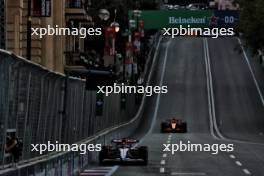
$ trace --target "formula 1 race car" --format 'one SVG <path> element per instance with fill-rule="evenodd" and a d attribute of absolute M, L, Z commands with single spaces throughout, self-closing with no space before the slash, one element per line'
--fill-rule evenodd
<path fill-rule="evenodd" d="M 173 118 L 172 119 L 168 119 L 167 121 L 161 123 L 161 133 L 171 132 L 180 133 L 186 133 L 187 131 L 187 123 L 182 121 L 182 120 L 177 119 Z"/>
<path fill-rule="evenodd" d="M 107 146 L 103 146 L 102 149 L 99 154 L 99 164 L 103 165 L 108 164 L 116 163 L 123 164 L 127 163 L 132 164 L 138 164 L 147 165 L 148 163 L 148 150 L 147 146 L 136 146 L 134 145 L 140 141 L 133 139 L 124 138 L 122 139 L 116 139 L 112 140 L 112 144 Z"/>

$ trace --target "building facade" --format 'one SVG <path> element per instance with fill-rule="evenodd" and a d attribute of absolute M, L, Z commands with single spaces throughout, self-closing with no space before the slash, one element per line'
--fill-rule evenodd
<path fill-rule="evenodd" d="M 0 0 L 0 49 L 5 49 L 5 38 L 6 34 L 5 29 L 5 0 Z"/>
<path fill-rule="evenodd" d="M 64 68 L 67 63 L 69 59 L 69 52 L 74 53 L 79 52 L 83 50 L 83 40 L 78 37 L 54 36 L 49 36 L 47 35 L 42 38 L 41 39 L 37 36 L 32 35 L 31 40 L 31 60 L 48 68 L 54 71 L 60 72 L 64 72 Z M 37 3 L 45 3 L 47 1 L 50 3 L 50 15 L 43 17 L 37 16 L 32 16 L 31 20 L 33 28 L 47 28 L 48 25 L 53 26 L 65 27 L 72 25 L 79 27 L 81 26 L 81 23 L 86 23 L 91 21 L 85 10 L 85 2 L 81 0 L 30 0 L 32 1 L 31 8 L 31 13 L 34 15 L 34 7 L 36 4 L 41 7 L 42 4 Z M 10 51 L 11 51 L 20 56 L 26 58 L 27 54 L 27 32 L 28 10 L 28 0 L 8 0 L 5 5 L 6 7 L 6 22 L 5 31 L 6 29 L 5 48 Z M 1 19 L 1 25 L 2 23 L 2 17 Z"/>

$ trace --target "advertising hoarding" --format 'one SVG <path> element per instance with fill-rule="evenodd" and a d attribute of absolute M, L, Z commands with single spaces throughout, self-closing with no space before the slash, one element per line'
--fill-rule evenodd
<path fill-rule="evenodd" d="M 226 11 L 220 10 L 222 11 L 214 10 L 187 10 L 181 9 L 177 10 L 170 10 L 172 11 L 164 10 L 142 10 L 139 16 L 135 16 L 132 10 L 128 12 L 130 20 L 144 20 L 144 29 L 153 29 L 172 28 L 176 28 L 182 25 L 182 27 L 186 27 L 189 25 L 194 28 L 197 27 L 197 28 L 220 27 L 233 27 L 237 24 L 239 17 L 239 11 L 232 11 L 224 10 Z"/>

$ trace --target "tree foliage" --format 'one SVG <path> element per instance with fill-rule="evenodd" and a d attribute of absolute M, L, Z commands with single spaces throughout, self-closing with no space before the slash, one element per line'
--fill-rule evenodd
<path fill-rule="evenodd" d="M 114 20 L 114 12 L 116 9 L 116 19 L 122 28 L 128 28 L 128 12 L 129 10 L 138 9 L 145 10 L 156 9 L 158 6 L 158 2 L 157 4 L 155 0 L 103 0 L 101 1 L 93 0 L 94 8 L 95 9 L 94 13 L 97 13 L 99 9 L 104 9 L 102 8 L 109 10 L 109 11 L 111 15 L 109 21 L 109 23 Z"/>
<path fill-rule="evenodd" d="M 257 49 L 263 49 L 264 47 L 264 1 L 262 0 L 250 0 L 252 1 L 244 0 L 240 0 L 240 4 L 242 8 L 240 18 L 239 30 L 242 32 L 247 44 L 248 45 L 255 51 L 257 51 Z"/>

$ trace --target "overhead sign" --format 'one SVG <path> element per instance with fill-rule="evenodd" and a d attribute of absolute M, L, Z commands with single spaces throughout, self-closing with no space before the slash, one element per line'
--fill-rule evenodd
<path fill-rule="evenodd" d="M 38 17 L 50 17 L 51 15 L 51 0 L 33 0 L 33 16 Z"/>
<path fill-rule="evenodd" d="M 213 20 L 211 26 L 215 25 L 217 27 L 221 27 L 225 28 L 230 27 L 234 27 L 238 24 L 239 20 L 239 11 L 231 10 L 233 11 L 229 10 L 218 10 L 214 11 L 214 22 Z"/>
<path fill-rule="evenodd" d="M 203 10 L 194 10 L 196 11 L 179 9 L 180 10 L 145 10 L 141 11 L 140 16 L 136 16 L 133 10 L 129 11 L 129 16 L 130 20 L 144 20 L 144 29 L 159 29 L 166 28 L 179 27 L 181 24 L 183 28 L 188 26 L 200 28 L 211 27 L 228 27 L 233 26 L 237 23 L 238 19 L 238 11 L 225 11 Z"/>

